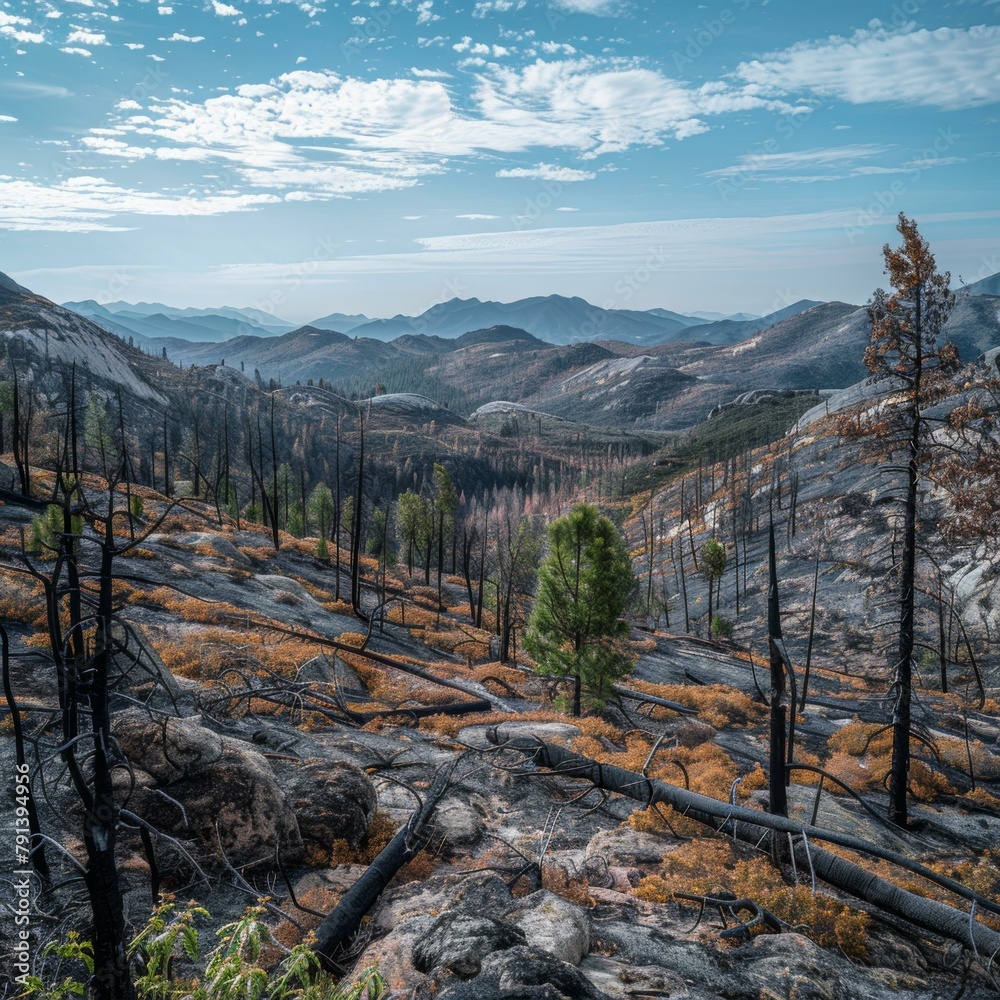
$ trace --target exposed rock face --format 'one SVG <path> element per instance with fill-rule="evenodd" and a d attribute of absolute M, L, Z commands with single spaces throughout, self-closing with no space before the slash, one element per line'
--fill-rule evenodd
<path fill-rule="evenodd" d="M 154 785 L 130 803 L 137 813 L 163 831 L 186 838 L 194 834 L 212 852 L 221 849 L 233 865 L 249 865 L 272 860 L 278 848 L 284 860 L 296 860 L 301 856 L 303 844 L 296 818 L 265 758 L 242 741 L 219 735 L 200 725 L 196 718 L 157 720 L 138 710 L 122 714 L 116 721 L 114 731 L 124 755 L 152 777 Z"/>
<path fill-rule="evenodd" d="M 346 840 L 354 850 L 360 846 L 376 813 L 377 797 L 371 781 L 357 768 L 349 764 L 320 761 L 282 769 L 280 777 L 286 796 L 294 811 L 303 840 L 328 851 L 334 840 Z"/>
<path fill-rule="evenodd" d="M 494 952 L 483 961 L 480 973 L 471 981 L 450 987 L 439 994 L 441 1000 L 530 1000 L 601 1000 L 608 995 L 601 992 L 576 968 L 555 958 L 547 952 L 530 946 L 522 945 Z"/>
<path fill-rule="evenodd" d="M 588 954 L 591 945 L 592 925 L 590 916 L 582 907 L 546 890 L 541 890 L 518 900 L 505 916 L 523 932 L 528 943 L 571 965 L 576 965 Z"/>
<path fill-rule="evenodd" d="M 525 942 L 525 934 L 513 924 L 486 916 L 459 911 L 442 914 L 413 946 L 413 962 L 416 969 L 425 973 L 443 967 L 460 978 L 471 978 L 478 975 L 484 958 L 493 953 Z"/>
<path fill-rule="evenodd" d="M 432 841 L 441 843 L 441 850 L 446 853 L 455 853 L 458 849 L 471 847 L 481 839 L 484 828 L 483 818 L 475 806 L 475 796 L 471 800 L 454 796 L 448 796 L 441 801 L 435 810 L 432 823 Z"/>

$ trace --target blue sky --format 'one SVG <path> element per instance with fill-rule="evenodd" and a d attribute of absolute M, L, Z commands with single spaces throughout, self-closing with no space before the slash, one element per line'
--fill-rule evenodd
<path fill-rule="evenodd" d="M 804 297 L 862 302 L 882 280 L 880 251 L 901 209 L 918 220 L 942 266 L 970 281 L 1000 270 L 1000 3 L 996 0 L 872 0 L 811 6 L 786 0 L 735 0 L 704 4 L 631 0 L 147 0 L 0 0 L 0 269 L 51 298 L 146 299 L 177 305 L 251 305 L 300 322 L 337 310 L 379 315 L 421 311 L 453 295 L 508 300 L 532 294 L 578 294 L 607 307 L 766 312 Z"/>

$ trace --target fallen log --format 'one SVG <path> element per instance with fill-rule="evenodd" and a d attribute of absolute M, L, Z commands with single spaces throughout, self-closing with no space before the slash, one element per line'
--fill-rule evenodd
<path fill-rule="evenodd" d="M 616 694 L 623 698 L 666 708 L 683 715 L 698 715 L 698 710 L 672 701 L 644 693 L 640 691 L 616 684 L 612 689 Z"/>
<path fill-rule="evenodd" d="M 450 767 L 437 775 L 420 806 L 346 893 L 332 911 L 324 918 L 316 929 L 314 951 L 327 971 L 336 974 L 342 971 L 335 960 L 336 954 L 358 930 L 362 921 L 398 870 L 424 847 L 429 831 L 429 824 L 438 803 L 450 783 L 454 767 Z"/>
<path fill-rule="evenodd" d="M 244 627 L 255 627 L 285 635 L 339 651 L 356 655 L 420 678 L 441 686 L 457 690 L 477 700 L 483 700 L 483 692 L 476 691 L 456 681 L 438 677 L 422 668 L 367 649 L 361 649 L 336 640 L 307 631 L 280 626 L 270 622 L 255 620 L 246 616 L 224 615 L 219 617 L 235 620 Z M 506 710 L 502 704 L 490 703 L 490 710 Z"/>
<path fill-rule="evenodd" d="M 671 805 L 687 817 L 749 843 L 757 843 L 767 831 L 801 838 L 793 847 L 798 864 L 804 869 L 809 868 L 826 883 L 909 923 L 959 943 L 981 956 L 990 957 L 1000 953 L 1000 934 L 974 919 L 976 908 L 1000 915 L 1000 904 L 898 853 L 860 838 L 710 798 L 658 779 L 600 762 L 530 737 L 506 737 L 496 726 L 485 733 L 490 744 L 519 752 L 538 765 L 568 776 L 583 778 L 601 788 L 649 805 L 660 803 Z M 941 887 L 973 904 L 968 913 L 946 904 L 913 894 L 818 846 L 814 842 L 825 842 L 890 862 Z"/>

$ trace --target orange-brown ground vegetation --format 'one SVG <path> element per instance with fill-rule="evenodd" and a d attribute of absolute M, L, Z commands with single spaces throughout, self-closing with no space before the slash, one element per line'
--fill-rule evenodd
<path fill-rule="evenodd" d="M 759 854 L 750 856 L 736 849 L 729 840 L 716 837 L 696 837 L 664 855 L 660 873 L 643 877 L 635 891 L 636 896 L 649 902 L 664 903 L 674 899 L 677 892 L 713 896 L 721 892 L 731 893 L 739 899 L 746 898 L 765 908 L 824 947 L 840 947 L 849 957 L 864 958 L 867 953 L 869 915 L 825 894 L 811 891 L 808 886 L 789 884 L 768 858 Z"/>

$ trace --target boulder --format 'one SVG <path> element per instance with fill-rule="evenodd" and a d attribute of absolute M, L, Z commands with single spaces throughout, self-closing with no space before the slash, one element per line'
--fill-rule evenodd
<path fill-rule="evenodd" d="M 414 966 L 418 971 L 426 973 L 443 968 L 464 979 L 475 977 L 480 971 L 483 959 L 494 952 L 525 943 L 525 934 L 513 924 L 486 916 L 457 910 L 443 913 L 414 944 L 412 952 Z"/>
<path fill-rule="evenodd" d="M 436 914 L 448 909 L 459 909 L 474 913 L 503 913 L 512 904 L 512 896 L 505 882 L 491 871 L 472 874 L 456 874 L 433 876 L 420 882 L 407 883 L 386 893 L 375 916 L 375 933 L 390 931 L 402 921 L 410 917 L 429 913 Z"/>
<path fill-rule="evenodd" d="M 138 709 L 121 714 L 114 722 L 114 732 L 123 754 L 155 781 L 154 787 L 130 803 L 136 812 L 159 830 L 187 839 L 194 834 L 211 853 L 222 852 L 233 865 L 246 866 L 273 860 L 278 849 L 284 862 L 298 861 L 304 847 L 296 819 L 266 758 L 243 741 L 219 735 L 200 725 L 198 718 L 153 718 Z"/>
<path fill-rule="evenodd" d="M 519 927 L 524 934 L 527 943 L 571 965 L 577 965 L 589 952 L 591 944 L 592 926 L 590 915 L 582 907 L 544 889 L 521 898 L 505 913 L 505 919 Z"/>
<path fill-rule="evenodd" d="M 445 989 L 439 995 L 439 1000 L 602 1000 L 608 996 L 595 988 L 588 979 L 573 966 L 559 961 L 548 953 L 526 945 L 516 945 L 503 950 L 495 951 L 483 960 L 480 974 L 468 982 L 456 984 Z"/>
<path fill-rule="evenodd" d="M 586 848 L 587 859 L 603 858 L 610 868 L 613 864 L 631 866 L 657 864 L 661 862 L 665 851 L 669 849 L 669 844 L 662 835 L 636 829 L 628 824 L 621 824 L 613 829 L 601 831 L 592 838 Z"/>
<path fill-rule="evenodd" d="M 358 768 L 350 764 L 324 761 L 316 761 L 281 769 L 280 778 L 287 798 L 295 814 L 303 840 L 328 851 L 335 840 L 346 840 L 355 851 L 362 845 L 377 808 L 377 794 L 369 778 Z"/>
<path fill-rule="evenodd" d="M 460 798 L 454 794 L 441 799 L 435 810 L 432 820 L 431 842 L 436 846 L 439 842 L 443 853 L 452 854 L 458 849 L 475 845 L 482 837 L 484 826 L 481 814 L 475 807 L 476 797 Z"/>

